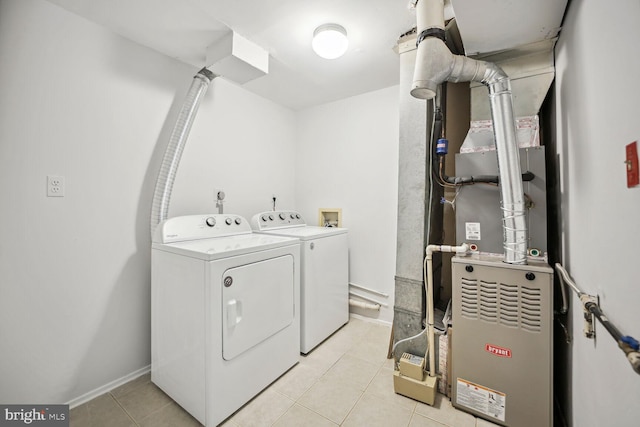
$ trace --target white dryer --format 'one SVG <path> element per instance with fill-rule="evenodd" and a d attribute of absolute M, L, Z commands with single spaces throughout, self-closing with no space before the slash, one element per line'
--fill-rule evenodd
<path fill-rule="evenodd" d="M 159 224 L 152 247 L 152 381 L 206 427 L 216 426 L 299 361 L 300 342 L 299 315 L 299 268 L 300 244 L 298 239 L 252 233 L 249 223 L 241 216 L 213 214 L 176 217 Z"/>
<path fill-rule="evenodd" d="M 346 228 L 338 228 L 309 226 L 297 211 L 270 211 L 257 214 L 252 217 L 251 226 L 255 232 L 297 238 L 301 239 L 301 353 L 306 354 L 349 321 L 348 247 L 348 236 Z"/>

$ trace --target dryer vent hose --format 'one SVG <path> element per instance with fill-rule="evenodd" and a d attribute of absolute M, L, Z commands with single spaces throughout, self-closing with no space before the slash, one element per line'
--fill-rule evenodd
<path fill-rule="evenodd" d="M 182 153 L 201 100 L 206 92 L 209 84 L 216 76 L 204 67 L 195 76 L 186 97 L 171 135 L 169 143 L 165 152 L 156 183 L 152 204 L 150 223 L 150 230 L 152 239 L 157 225 L 167 219 L 172 189 Z"/>

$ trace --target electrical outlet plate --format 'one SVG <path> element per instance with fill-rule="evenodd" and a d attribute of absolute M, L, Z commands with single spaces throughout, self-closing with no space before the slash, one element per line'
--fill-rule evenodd
<path fill-rule="evenodd" d="M 47 177 L 47 197 L 64 197 L 65 193 L 65 180 L 63 176 L 49 175 Z"/>

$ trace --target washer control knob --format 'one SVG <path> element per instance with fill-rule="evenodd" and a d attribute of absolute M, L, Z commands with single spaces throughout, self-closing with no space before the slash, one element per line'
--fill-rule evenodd
<path fill-rule="evenodd" d="M 265 222 L 266 222 L 268 218 L 267 215 L 262 215 L 261 218 L 262 221 Z"/>
<path fill-rule="evenodd" d="M 281 220 L 285 220 L 286 218 L 286 214 L 282 213 L 281 214 L 280 212 L 279 217 Z"/>
<path fill-rule="evenodd" d="M 236 225 L 240 225 L 242 221 L 241 218 L 240 219 L 239 217 L 235 219 L 235 223 Z"/>
<path fill-rule="evenodd" d="M 226 287 L 230 287 L 233 283 L 233 278 L 230 276 L 226 276 L 223 280 L 224 286 Z"/>
<path fill-rule="evenodd" d="M 215 226 L 216 222 L 215 218 L 213 217 L 207 217 L 205 221 L 207 226 L 211 227 Z"/>
<path fill-rule="evenodd" d="M 233 222 L 234 221 L 230 218 L 226 218 L 225 222 L 227 225 L 231 225 Z"/>
<path fill-rule="evenodd" d="M 300 219 L 300 215 L 298 214 L 295 215 L 296 219 Z"/>
<path fill-rule="evenodd" d="M 274 219 L 274 217 L 271 213 L 269 216 L 269 220 L 273 221 Z"/>
<path fill-rule="evenodd" d="M 291 220 L 295 219 L 295 218 L 294 214 L 290 214 L 290 219 L 293 219 Z"/>

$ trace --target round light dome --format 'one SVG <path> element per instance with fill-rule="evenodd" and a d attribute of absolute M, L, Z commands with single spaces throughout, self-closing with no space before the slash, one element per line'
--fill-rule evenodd
<path fill-rule="evenodd" d="M 348 45 L 347 32 L 342 26 L 335 24 L 325 24 L 318 27 L 314 32 L 312 47 L 315 52 L 321 57 L 327 59 L 334 59 L 340 57 L 346 52 Z"/>

